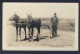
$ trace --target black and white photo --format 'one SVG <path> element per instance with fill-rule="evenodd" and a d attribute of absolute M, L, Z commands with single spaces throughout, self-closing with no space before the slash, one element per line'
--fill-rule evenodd
<path fill-rule="evenodd" d="M 19 2 L 3 2 L 3 19 L 2 17 L 3 21 L 2 30 L 3 30 L 2 43 L 2 50 L 8 50 L 27 51 L 29 50 L 34 51 L 41 51 L 39 50 L 44 51 L 78 51 L 78 16 L 79 18 L 78 14 L 79 10 L 78 12 L 78 3 L 34 3 L 36 2 L 31 3 L 27 2 L 23 3 Z"/>

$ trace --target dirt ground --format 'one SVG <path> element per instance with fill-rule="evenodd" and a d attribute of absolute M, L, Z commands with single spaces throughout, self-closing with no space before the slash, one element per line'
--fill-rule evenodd
<path fill-rule="evenodd" d="M 24 35 L 24 31 L 22 28 L 21 35 L 21 40 L 23 41 L 20 41 L 20 37 L 18 35 L 18 42 L 16 42 L 16 31 L 15 27 L 14 27 L 11 25 L 7 25 L 6 28 L 6 38 L 5 36 L 6 40 L 6 43 L 7 47 L 11 47 L 9 46 L 14 47 L 74 47 L 74 42 L 75 38 L 74 40 L 75 36 L 75 32 L 69 31 L 59 31 L 58 29 L 58 37 L 53 37 L 55 38 L 50 39 L 51 33 L 50 35 L 50 30 L 46 29 L 41 29 L 40 37 L 41 37 L 40 41 L 38 41 L 40 42 L 36 41 L 32 42 L 34 41 L 29 42 L 29 40 L 24 40 L 25 36 Z M 37 32 L 35 28 L 34 35 L 33 39 L 36 39 Z M 27 39 L 28 37 L 28 31 L 26 27 L 27 33 Z"/>

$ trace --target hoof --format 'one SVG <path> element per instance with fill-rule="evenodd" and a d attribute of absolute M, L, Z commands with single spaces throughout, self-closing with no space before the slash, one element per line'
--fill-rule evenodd
<path fill-rule="evenodd" d="M 21 39 L 20 41 L 22 41 Z"/>
<path fill-rule="evenodd" d="M 53 36 L 51 37 L 55 37 L 57 36 Z"/>
<path fill-rule="evenodd" d="M 30 39 L 29 42 L 31 42 Z"/>
<path fill-rule="evenodd" d="M 36 40 L 39 41 L 39 39 Z"/>
<path fill-rule="evenodd" d="M 28 41 L 31 42 L 31 40 Z"/>
<path fill-rule="evenodd" d="M 50 37 L 51 40 L 53 37 Z"/>
<path fill-rule="evenodd" d="M 26 37 L 25 39 L 27 39 Z"/>
<path fill-rule="evenodd" d="M 18 40 L 15 41 L 18 42 Z"/>
<path fill-rule="evenodd" d="M 58 36 L 59 35 L 55 36 L 58 37 Z"/>

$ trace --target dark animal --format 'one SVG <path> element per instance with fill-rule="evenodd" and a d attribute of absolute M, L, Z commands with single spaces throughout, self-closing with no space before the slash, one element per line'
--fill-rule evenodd
<path fill-rule="evenodd" d="M 19 19 L 21 18 L 16 14 L 14 16 L 10 18 L 10 21 L 14 21 L 15 22 L 14 26 L 16 27 L 16 42 L 18 39 L 18 30 L 19 28 L 19 33 L 20 39 L 21 41 L 21 28 L 23 28 L 25 33 L 25 40 L 27 36 L 26 33 L 27 20 L 23 19 Z"/>
<path fill-rule="evenodd" d="M 32 16 L 28 14 L 27 13 L 28 17 L 28 25 L 29 35 L 29 41 L 32 41 L 30 39 L 32 39 L 33 40 L 34 28 L 37 28 L 37 33 L 38 31 L 37 36 L 36 40 L 39 41 L 40 33 L 41 21 L 39 18 L 35 19 L 36 18 L 32 18 Z"/>

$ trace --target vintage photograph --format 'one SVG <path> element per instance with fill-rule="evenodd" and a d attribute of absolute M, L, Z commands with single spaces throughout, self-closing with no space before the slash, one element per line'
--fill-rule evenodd
<path fill-rule="evenodd" d="M 32 2 L 34 3 L 24 2 L 26 3 L 18 2 L 3 2 L 2 13 L 2 29 L 3 27 L 2 31 L 3 35 L 2 36 L 2 50 L 9 51 L 78 51 L 78 23 L 79 15 L 78 17 L 79 11 L 78 3 L 38 3 Z"/>

